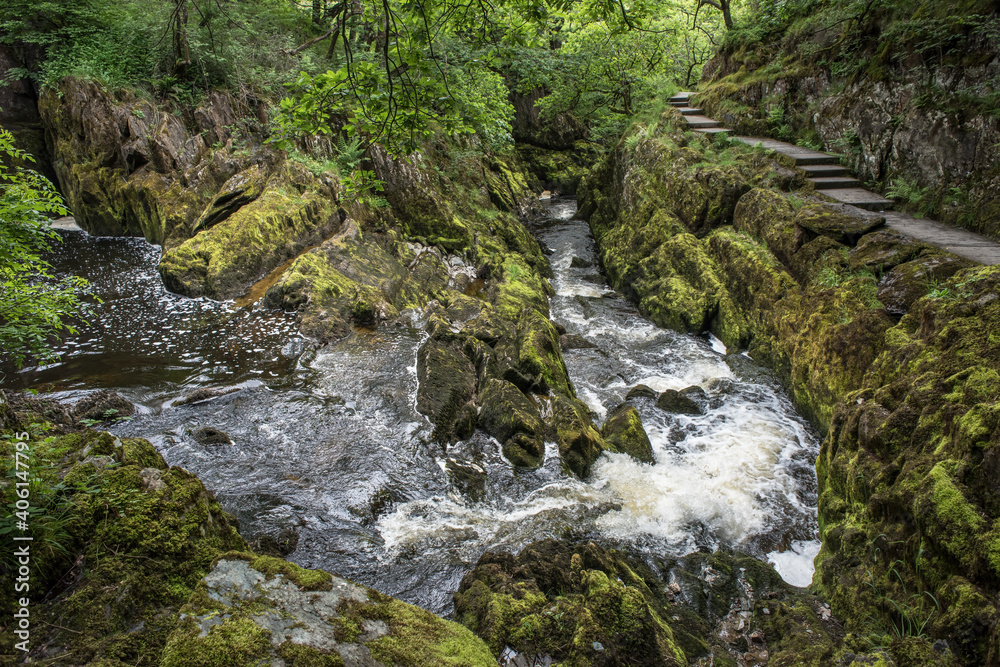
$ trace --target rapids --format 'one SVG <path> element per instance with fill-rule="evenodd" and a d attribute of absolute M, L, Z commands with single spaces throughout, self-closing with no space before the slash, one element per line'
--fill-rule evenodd
<path fill-rule="evenodd" d="M 554 444 L 547 445 L 545 465 L 534 471 L 513 471 L 495 441 L 481 433 L 448 449 L 431 439 L 432 426 L 415 408 L 417 350 L 425 338 L 420 312 L 406 312 L 408 325 L 356 331 L 342 341 L 317 349 L 296 332 L 294 315 L 174 295 L 164 289 L 156 271 L 160 249 L 136 238 L 99 238 L 68 230 L 51 260 L 57 273 L 84 275 L 102 300 L 92 323 L 64 341 L 62 361 L 7 377 L 3 385 L 55 391 L 60 400 L 71 401 L 96 388 L 114 388 L 138 405 L 138 416 L 110 427 L 121 435 L 149 438 L 170 463 L 193 471 L 237 519 L 247 540 L 292 528 L 299 538 L 289 558 L 300 565 L 327 569 L 444 615 L 461 578 L 488 548 L 515 550 L 544 537 L 595 537 L 649 554 L 683 554 L 699 548 L 736 547 L 774 561 L 785 578 L 798 586 L 809 583 L 816 544 L 815 436 L 771 376 L 744 355 L 727 354 L 720 341 L 659 329 L 606 284 L 586 222 L 575 218 L 575 201 L 553 200 L 547 219 L 529 224 L 549 253 L 554 272 L 553 320 L 597 346 L 563 352 L 575 388 L 600 421 L 640 382 L 658 391 L 698 385 L 705 390 L 702 415 L 673 415 L 657 409 L 651 399 L 635 399 L 654 449 L 655 465 L 643 464 L 620 454 L 604 455 L 585 482 L 563 473 Z M 484 498 L 475 503 L 451 483 L 446 467 L 449 458 L 485 471 Z M 233 391 L 195 404 L 174 404 L 198 388 L 222 388 Z M 229 444 L 198 444 L 193 431 L 208 426 L 228 434 Z"/>

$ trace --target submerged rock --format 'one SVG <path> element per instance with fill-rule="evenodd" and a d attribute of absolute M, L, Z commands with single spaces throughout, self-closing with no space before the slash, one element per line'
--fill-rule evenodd
<path fill-rule="evenodd" d="M 135 414 L 135 406 L 129 401 L 116 391 L 104 389 L 90 394 L 73 406 L 71 413 L 74 420 L 78 422 L 85 420 L 101 422 L 130 417 Z"/>
<path fill-rule="evenodd" d="M 477 464 L 459 461 L 453 458 L 449 458 L 445 465 L 451 484 L 461 493 L 473 502 L 480 502 L 485 500 L 487 476 L 486 470 Z"/>
<path fill-rule="evenodd" d="M 560 347 L 564 350 L 589 349 L 597 348 L 598 346 L 579 334 L 567 334 L 569 333 L 560 335 Z"/>
<path fill-rule="evenodd" d="M 627 404 L 623 404 L 611 412 L 602 428 L 601 433 L 607 444 L 608 448 L 614 451 L 627 454 L 640 461 L 647 463 L 655 462 L 651 444 L 642 424 L 641 418 L 636 408 Z"/>
<path fill-rule="evenodd" d="M 703 413 L 700 406 L 688 395 L 676 390 L 667 389 L 658 396 L 656 403 L 657 407 L 667 412 L 678 414 L 698 415 Z"/>
<path fill-rule="evenodd" d="M 205 445 L 233 444 L 233 441 L 227 432 L 211 427 L 200 427 L 189 432 L 191 436 L 198 444 Z"/>

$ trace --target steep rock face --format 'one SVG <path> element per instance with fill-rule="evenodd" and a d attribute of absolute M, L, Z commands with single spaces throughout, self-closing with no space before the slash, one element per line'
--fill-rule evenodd
<path fill-rule="evenodd" d="M 823 545 L 814 582 L 850 631 L 862 635 L 904 629 L 890 647 L 897 660 L 916 665 L 908 656 L 922 654 L 909 629 L 923 625 L 930 637 L 945 641 L 961 665 L 995 664 L 999 658 L 997 539 L 1000 511 L 994 491 L 1000 436 L 994 416 L 1000 405 L 994 384 L 1000 341 L 991 332 L 1000 325 L 1000 269 L 972 266 L 947 253 L 845 217 L 841 209 L 764 189 L 751 189 L 737 201 L 730 220 L 693 244 L 687 257 L 704 257 L 700 262 L 669 260 L 656 273 L 707 287 L 705 298 L 715 310 L 696 300 L 662 299 L 661 322 L 703 323 L 731 346 L 748 346 L 750 355 L 777 371 L 799 408 L 826 433 L 817 465 L 820 489 L 819 516 Z M 690 227 L 669 212 L 676 204 L 649 174 L 688 183 L 673 154 L 683 149 L 654 138 L 660 145 L 653 150 L 640 141 L 631 150 L 626 142 L 587 180 L 581 208 L 589 214 L 609 276 L 623 276 L 689 234 Z M 665 289 L 659 283 L 634 279 L 631 294 L 644 308 Z M 897 320 L 879 299 L 892 297 Z"/>
<path fill-rule="evenodd" d="M 110 434 L 46 424 L 40 412 L 59 411 L 58 402 L 0 394 L 0 454 L 13 460 L 14 432 L 29 432 L 38 459 L 53 462 L 33 485 L 35 502 L 47 502 L 48 517 L 33 520 L 30 659 L 57 665 L 151 665 L 228 667 L 248 664 L 350 666 L 410 665 L 470 667 L 496 664 L 487 647 L 464 627 L 324 571 L 303 569 L 282 559 L 250 553 L 235 524 L 197 478 L 182 469 L 168 467 L 153 445 L 142 439 L 120 439 Z M 10 616 L 16 602 L 7 550 L 0 565 L 4 574 L 0 610 Z M 0 646 L 3 656 L 15 656 L 14 633 L 4 633 Z M 13 485 L 0 489 L 4 504 L 16 501 Z"/>
<path fill-rule="evenodd" d="M 846 3 L 830 2 L 813 17 L 792 15 L 791 24 L 755 43 L 734 41 L 707 65 L 698 104 L 738 133 L 791 140 L 804 139 L 844 156 L 848 166 L 862 179 L 886 188 L 898 178 L 910 185 L 898 193 L 903 203 L 942 220 L 996 237 L 1000 234 L 1000 128 L 994 96 L 1000 71 L 1000 46 L 995 33 L 999 19 L 990 3 L 970 3 L 959 9 L 949 3 L 925 2 L 920 10 L 883 8 L 847 22 L 837 21 L 835 11 Z"/>
<path fill-rule="evenodd" d="M 44 124 L 59 185 L 80 225 L 91 233 L 107 235 L 140 235 L 155 243 L 163 243 L 178 236 L 182 239 L 190 235 L 189 227 L 202 211 L 203 200 L 249 163 L 212 151 L 204 137 L 217 137 L 222 143 L 231 136 L 227 124 L 235 119 L 227 97 L 214 95 L 196 117 L 202 125 L 192 133 L 180 118 L 124 90 L 117 97 L 94 82 L 66 78 L 57 89 L 44 92 L 39 100 L 39 111 Z"/>

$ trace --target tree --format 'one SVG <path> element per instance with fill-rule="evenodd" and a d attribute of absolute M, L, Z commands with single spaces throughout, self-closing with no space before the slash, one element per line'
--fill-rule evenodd
<path fill-rule="evenodd" d="M 13 137 L 8 130 L 0 130 L 0 185 L 0 359 L 21 368 L 30 357 L 47 360 L 57 358 L 51 344 L 52 336 L 61 329 L 75 334 L 75 329 L 69 321 L 86 315 L 88 307 L 80 298 L 88 283 L 80 277 L 54 278 L 51 273 L 51 266 L 40 257 L 60 237 L 48 226 L 47 215 L 67 213 L 60 196 L 46 179 L 35 171 L 18 167 L 10 168 L 3 163 L 11 160 L 34 161 L 30 155 L 14 147 Z"/>

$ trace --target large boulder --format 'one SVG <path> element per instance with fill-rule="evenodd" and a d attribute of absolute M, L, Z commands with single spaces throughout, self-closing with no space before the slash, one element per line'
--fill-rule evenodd
<path fill-rule="evenodd" d="M 635 407 L 627 404 L 623 404 L 613 411 L 608 417 L 601 429 L 601 433 L 607 445 L 608 449 L 629 455 L 639 461 L 647 463 L 654 463 L 654 458 L 651 444 L 643 426 L 640 415 Z"/>
<path fill-rule="evenodd" d="M 323 571 L 307 570 L 281 559 L 244 552 L 233 552 L 223 555 L 199 583 L 189 603 L 181 609 L 180 623 L 168 638 L 160 664 L 165 667 L 248 665 L 252 664 L 313 665 L 320 667 L 391 667 L 402 664 L 424 667 L 451 665 L 491 667 L 497 663 L 485 645 L 466 628 L 415 607 Z"/>
<path fill-rule="evenodd" d="M 545 426 L 534 403 L 513 384 L 505 380 L 490 378 L 481 390 L 480 401 L 482 408 L 480 415 L 480 424 L 485 431 L 500 442 L 505 456 L 515 466 L 535 468 L 541 465 L 544 455 L 544 444 Z"/>

